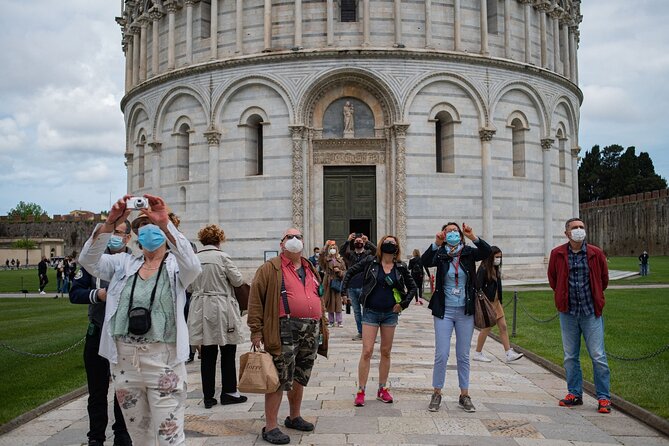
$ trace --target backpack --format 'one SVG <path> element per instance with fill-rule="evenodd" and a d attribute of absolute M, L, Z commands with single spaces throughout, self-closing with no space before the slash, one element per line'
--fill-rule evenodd
<path fill-rule="evenodd" d="M 411 274 L 414 276 L 422 276 L 423 274 L 423 269 L 420 260 L 416 260 L 413 265 L 411 270 Z"/>

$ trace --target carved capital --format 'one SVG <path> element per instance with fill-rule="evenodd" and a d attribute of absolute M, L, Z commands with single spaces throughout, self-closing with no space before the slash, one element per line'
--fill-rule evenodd
<path fill-rule="evenodd" d="M 140 34 L 141 28 L 140 23 L 136 21 L 134 21 L 127 26 L 126 31 L 127 34 L 132 35 Z"/>
<path fill-rule="evenodd" d="M 578 158 L 579 155 L 581 151 L 581 147 L 575 147 L 571 149 L 571 154 L 573 158 Z"/>
<path fill-rule="evenodd" d="M 209 127 L 204 133 L 204 135 L 206 138 L 209 146 L 217 146 L 220 144 L 220 140 L 221 134 L 217 129 L 213 127 Z"/>
<path fill-rule="evenodd" d="M 149 147 L 151 147 L 152 151 L 156 153 L 158 153 L 161 151 L 162 147 L 162 143 L 157 141 L 153 141 L 148 143 Z"/>
<path fill-rule="evenodd" d="M 496 132 L 496 130 L 491 128 L 483 128 L 479 130 L 479 134 L 481 141 L 487 142 L 491 141 Z"/>
<path fill-rule="evenodd" d="M 560 25 L 569 27 L 570 26 L 571 26 L 573 22 L 572 18 L 568 13 L 563 11 L 563 13 L 560 18 L 559 21 L 560 21 Z"/>
<path fill-rule="evenodd" d="M 160 10 L 156 7 L 154 7 L 149 10 L 149 17 L 155 22 L 160 20 L 165 14 Z"/>
<path fill-rule="evenodd" d="M 124 154 L 125 158 L 127 163 L 132 163 L 134 155 L 132 152 L 126 151 Z"/>
<path fill-rule="evenodd" d="M 173 0 L 166 4 L 165 3 L 165 7 L 168 13 L 172 14 L 176 13 L 179 8 L 179 6 L 177 2 Z"/>
<path fill-rule="evenodd" d="M 192 7 L 193 6 L 201 0 L 184 0 L 184 5 Z"/>
<path fill-rule="evenodd" d="M 291 138 L 294 140 L 301 140 L 306 133 L 305 131 L 305 127 L 300 125 L 292 125 L 288 127 L 291 134 Z"/>
<path fill-rule="evenodd" d="M 534 1 L 535 0 L 516 0 L 522 5 L 531 5 Z"/>
<path fill-rule="evenodd" d="M 552 7 L 551 3 L 547 0 L 536 0 L 534 4 L 534 8 L 539 12 L 542 13 L 546 13 L 550 11 Z"/>
<path fill-rule="evenodd" d="M 399 138 L 406 138 L 406 134 L 409 126 L 409 124 L 402 123 L 398 123 L 393 126 L 393 129 L 396 137 Z"/>
<path fill-rule="evenodd" d="M 562 9 L 558 7 L 554 7 L 553 9 L 548 12 L 549 15 L 551 19 L 558 20 L 559 20 L 563 13 Z"/>
<path fill-rule="evenodd" d="M 554 139 L 550 138 L 545 138 L 540 140 L 542 149 L 547 151 L 551 149 L 553 145 L 554 141 Z"/>

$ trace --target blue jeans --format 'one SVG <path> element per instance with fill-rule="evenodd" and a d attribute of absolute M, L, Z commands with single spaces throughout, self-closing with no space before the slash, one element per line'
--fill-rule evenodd
<path fill-rule="evenodd" d="M 641 264 L 640 266 L 641 270 L 640 275 L 643 276 L 647 276 L 648 274 L 648 264 Z"/>
<path fill-rule="evenodd" d="M 564 367 L 566 372 L 568 392 L 577 396 L 582 396 L 582 372 L 580 364 L 580 357 L 581 335 L 583 335 L 587 349 L 591 358 L 593 366 L 594 382 L 598 399 L 610 399 L 610 372 L 607 360 L 604 343 L 604 326 L 603 317 L 587 316 L 573 316 L 567 313 L 560 313 L 560 320 L 562 340 L 564 353 Z"/>
<path fill-rule="evenodd" d="M 362 332 L 362 308 L 360 302 L 360 297 L 362 293 L 362 288 L 349 288 L 347 291 L 347 296 L 351 299 L 355 320 L 358 332 L 360 335 Z"/>
<path fill-rule="evenodd" d="M 455 330 L 456 342 L 456 353 L 458 377 L 459 385 L 460 389 L 469 389 L 470 362 L 469 355 L 471 347 L 471 342 L 474 330 L 474 319 L 473 315 L 465 315 L 464 307 L 452 307 L 446 306 L 444 318 L 433 317 L 434 321 L 435 337 L 435 356 L 432 382 L 433 388 L 442 389 L 444 385 L 447 365 L 450 349 L 450 343 L 453 330 Z"/>

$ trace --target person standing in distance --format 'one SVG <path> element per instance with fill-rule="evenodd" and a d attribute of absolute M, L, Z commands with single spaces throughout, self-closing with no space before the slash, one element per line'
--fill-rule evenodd
<path fill-rule="evenodd" d="M 38 264 L 39 289 L 39 294 L 43 295 L 46 294 L 45 288 L 48 283 L 47 270 L 47 259 L 44 255 L 42 259 Z"/>
<path fill-rule="evenodd" d="M 266 351 L 271 354 L 279 376 L 280 386 L 276 391 L 265 395 L 265 425 L 261 433 L 263 440 L 273 444 L 288 444 L 291 438 L 279 429 L 277 419 L 284 391 L 287 391 L 290 411 L 284 422 L 285 427 L 305 432 L 314 431 L 314 425 L 301 417 L 301 406 L 304 388 L 308 383 L 317 353 L 327 357 L 328 331 L 324 304 L 318 293 L 320 278 L 310 261 L 303 257 L 303 235 L 298 229 L 292 228 L 284 232 L 280 242 L 281 254 L 264 263 L 256 272 L 250 291 L 247 323 L 251 332 L 251 343 L 258 348 L 262 342 Z M 322 345 L 318 344 L 322 335 Z"/>
<path fill-rule="evenodd" d="M 604 325 L 602 313 L 605 302 L 604 291 L 607 287 L 609 278 L 607 260 L 601 249 L 585 242 L 586 237 L 585 224 L 580 218 L 571 218 L 565 222 L 565 232 L 568 242 L 555 248 L 551 251 L 547 273 L 549 283 L 554 292 L 555 304 L 559 313 L 564 356 L 564 366 L 567 378 L 568 394 L 558 402 L 560 406 L 572 407 L 583 404 L 582 395 L 582 372 L 580 364 L 580 354 L 581 336 L 583 336 L 592 361 L 595 387 L 598 401 L 598 413 L 611 413 L 610 390 L 610 373 L 604 343 Z"/>
<path fill-rule="evenodd" d="M 377 250 L 376 246 L 368 240 L 367 236 L 361 233 L 351 233 L 346 242 L 344 242 L 340 248 L 340 254 L 344 260 L 347 269 L 350 269 L 352 266 L 365 259 L 376 254 Z M 354 316 L 356 322 L 357 334 L 351 339 L 362 341 L 362 305 L 360 300 L 363 289 L 363 274 L 359 273 L 351 277 L 346 290 L 343 290 L 342 297 L 346 296 L 353 308 Z"/>
<path fill-rule="evenodd" d="M 643 251 L 643 253 L 638 257 L 640 262 L 640 275 L 643 276 L 647 276 L 648 274 L 649 259 L 649 255 L 647 251 Z"/>
<path fill-rule="evenodd" d="M 105 433 L 108 422 L 108 405 L 107 398 L 110 380 L 110 365 L 108 360 L 98 354 L 105 314 L 107 290 L 109 282 L 92 276 L 85 268 L 81 267 L 76 275 L 69 294 L 70 302 L 74 304 L 88 304 L 88 314 L 89 322 L 84 349 L 84 363 L 89 394 L 87 408 L 89 419 L 88 446 L 102 446 L 106 438 Z M 107 243 L 106 254 L 132 253 L 126 246 L 131 237 L 130 232 L 130 224 L 127 220 L 117 225 Z M 131 446 L 132 444 L 118 400 L 114 394 L 114 423 L 112 427 L 114 434 L 114 446 Z"/>

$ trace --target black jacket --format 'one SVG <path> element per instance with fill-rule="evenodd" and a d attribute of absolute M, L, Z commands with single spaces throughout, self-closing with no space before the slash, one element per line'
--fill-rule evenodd
<path fill-rule="evenodd" d="M 502 283 L 501 278 L 499 274 L 499 270 L 497 270 L 496 275 L 496 280 L 489 280 L 486 268 L 481 264 L 478 269 L 476 279 L 476 288 L 482 290 L 488 299 L 493 303 L 496 298 L 499 290 L 499 295 L 500 305 L 502 302 Z"/>
<path fill-rule="evenodd" d="M 428 306 L 432 311 L 432 315 L 443 319 L 445 312 L 444 278 L 453 259 L 447 252 L 443 245 L 436 250 L 432 250 L 432 243 L 423 254 L 421 259 L 425 267 L 437 267 L 437 271 L 435 275 L 435 290 Z M 460 266 L 466 271 L 467 277 L 465 307 L 465 315 L 474 315 L 474 300 L 476 289 L 476 261 L 480 261 L 488 257 L 491 253 L 491 249 L 488 243 L 479 237 L 474 243 L 475 247 L 467 245 L 463 246 L 460 256 Z"/>
<path fill-rule="evenodd" d="M 410 259 L 408 264 L 408 268 L 414 278 L 416 277 L 420 277 L 424 276 L 423 271 L 427 272 L 428 277 L 430 275 L 430 271 L 427 267 L 423 265 L 421 258 L 417 256 Z M 420 273 L 417 271 L 420 270 Z"/>
<path fill-rule="evenodd" d="M 362 293 L 360 297 L 360 303 L 364 308 L 366 299 L 377 284 L 377 276 L 379 267 L 381 267 L 379 260 L 376 256 L 370 256 L 365 259 L 351 266 L 346 272 L 342 285 L 343 293 L 347 288 L 351 278 L 359 273 L 363 272 L 363 282 Z M 417 287 L 405 263 L 401 261 L 395 261 L 395 265 L 398 275 L 398 279 L 397 288 L 403 296 L 400 304 L 403 309 L 407 308 L 417 292 Z"/>

